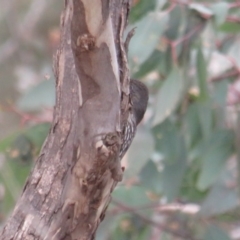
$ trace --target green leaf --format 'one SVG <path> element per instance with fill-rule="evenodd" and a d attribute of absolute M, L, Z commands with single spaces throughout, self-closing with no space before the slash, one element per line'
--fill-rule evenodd
<path fill-rule="evenodd" d="M 158 10 L 159 8 L 159 10 L 163 8 L 163 7 L 167 2 L 167 0 L 156 0 L 157 8 Z"/>
<path fill-rule="evenodd" d="M 171 40 L 176 40 L 176 39 L 181 37 L 184 32 L 184 30 L 183 26 L 185 26 L 184 23 L 186 16 L 185 12 L 183 10 L 182 12 L 182 7 L 180 5 L 176 5 L 176 6 L 169 14 L 169 25 L 165 33 L 166 37 Z"/>
<path fill-rule="evenodd" d="M 149 190 L 154 192 L 158 194 L 161 192 L 162 192 L 162 176 L 160 172 L 158 170 L 156 164 L 153 163 L 153 161 L 147 161 L 149 162 L 145 165 L 140 174 L 140 178 L 141 184 Z"/>
<path fill-rule="evenodd" d="M 21 135 L 18 135 L 11 145 L 11 146 L 7 153 L 8 159 L 21 162 L 28 162 L 32 160 L 33 158 L 33 145 L 28 137 L 27 137 L 23 134 L 19 134 Z"/>
<path fill-rule="evenodd" d="M 214 89 L 212 96 L 215 108 L 214 114 L 215 124 L 218 128 L 224 128 L 226 124 L 226 115 L 225 108 L 227 107 L 227 103 L 226 98 L 227 100 L 228 89 L 229 83 L 227 80 L 223 80 L 219 82 L 217 82 L 213 85 Z"/>
<path fill-rule="evenodd" d="M 178 196 L 181 186 L 184 175 L 186 170 L 187 162 L 187 155 L 186 148 L 184 143 L 184 139 L 179 136 L 176 136 L 176 145 L 172 146 L 175 153 L 175 154 L 174 158 L 170 158 L 166 157 L 164 163 L 164 169 L 162 173 L 162 180 L 163 190 L 167 197 L 168 201 L 171 201 Z"/>
<path fill-rule="evenodd" d="M 154 10 L 156 6 L 156 0 L 147 0 L 149 1 L 143 0 L 139 0 L 138 3 L 131 8 L 130 21 L 131 22 L 135 22 L 146 15 L 148 12 Z"/>
<path fill-rule="evenodd" d="M 169 233 L 167 233 L 163 231 L 161 234 L 161 237 L 157 240 L 175 240 L 173 236 Z"/>
<path fill-rule="evenodd" d="M 211 10 L 213 11 L 215 18 L 216 24 L 219 25 L 223 24 L 225 21 L 228 14 L 229 8 L 229 4 L 225 2 L 221 2 L 217 3 L 211 5 Z"/>
<path fill-rule="evenodd" d="M 9 147 L 17 136 L 18 134 L 19 133 L 14 133 L 14 134 L 5 138 L 0 141 L 0 152 L 6 152 L 7 148 L 9 148 Z"/>
<path fill-rule="evenodd" d="M 203 201 L 200 212 L 199 211 L 200 216 L 205 217 L 211 217 L 220 214 L 222 214 L 235 208 L 238 206 L 239 200 L 238 193 L 237 195 L 236 191 L 223 185 L 217 184 L 210 190 L 205 200 Z"/>
<path fill-rule="evenodd" d="M 11 150 L 11 149 L 14 145 L 16 146 L 20 145 L 15 141 L 18 140 L 16 139 L 21 140 L 22 138 L 23 142 L 19 144 L 21 145 L 24 141 L 25 143 L 27 142 L 38 152 L 42 146 L 43 143 L 47 136 L 48 130 L 49 132 L 50 124 L 48 123 L 40 123 L 42 124 L 35 125 L 28 128 L 22 129 L 7 137 L 0 141 L 0 152 L 12 151 Z M 21 150 L 24 147 L 20 147 Z"/>
<path fill-rule="evenodd" d="M 118 225 L 115 230 L 113 234 L 108 238 L 104 238 L 106 239 L 123 240 L 144 240 L 149 239 L 151 234 L 150 229 L 142 220 L 139 216 L 135 216 L 134 214 L 130 215 L 132 213 L 130 212 L 129 211 L 128 215 L 118 221 Z"/>
<path fill-rule="evenodd" d="M 166 28 L 167 26 L 168 19 L 168 15 L 166 13 L 152 12 L 148 14 L 138 22 L 136 23 L 135 27 L 137 27 L 135 36 L 134 37 L 130 43 L 129 50 L 129 58 L 134 60 L 137 64 L 141 64 L 150 57 L 153 52 L 156 48 L 161 36 Z"/>
<path fill-rule="evenodd" d="M 106 215 L 104 219 L 100 225 L 97 230 L 96 236 L 96 240 L 104 240 L 109 239 L 110 233 L 114 231 L 118 226 L 119 224 L 119 220 L 123 217 L 119 214 L 115 214 L 114 216 L 109 215 L 111 214 L 106 214 Z"/>
<path fill-rule="evenodd" d="M 48 80 L 42 82 L 33 88 L 19 99 L 17 103 L 17 107 L 22 110 L 25 111 L 33 111 L 40 110 L 44 107 L 51 107 L 54 105 L 55 101 L 55 90 L 54 81 L 50 80 Z"/>
<path fill-rule="evenodd" d="M 208 191 L 199 191 L 196 187 L 196 183 L 198 178 L 200 166 L 199 168 L 199 161 L 195 160 L 196 161 L 191 161 L 191 159 L 188 160 L 192 162 L 188 166 L 188 168 L 185 174 L 184 173 L 184 177 L 181 189 L 180 195 L 182 199 L 184 199 L 189 202 L 199 202 L 204 200 L 206 196 L 207 192 Z"/>
<path fill-rule="evenodd" d="M 0 171 L 0 183 L 3 183 L 5 189 L 5 193 L 4 197 L 1 201 L 1 210 L 3 214 L 8 214 L 12 209 L 20 195 L 23 186 L 30 171 L 32 166 L 32 162 L 28 162 L 27 164 L 20 163 L 22 162 L 6 159 L 2 164 Z"/>
<path fill-rule="evenodd" d="M 183 122 L 184 124 L 184 128 L 185 136 L 187 144 L 189 147 L 190 148 L 194 147 L 201 139 L 202 135 L 201 126 L 200 124 L 198 106 L 197 108 L 198 103 L 194 103 L 190 105 L 188 109 Z"/>
<path fill-rule="evenodd" d="M 146 189 L 143 188 L 138 186 L 133 186 L 129 187 L 119 186 L 119 187 L 115 189 L 112 195 L 114 196 L 112 197 L 124 204 L 125 204 L 130 207 L 136 207 L 144 205 L 150 202 L 150 201 L 146 194 Z"/>
<path fill-rule="evenodd" d="M 211 9 L 207 7 L 202 4 L 198 3 L 193 3 L 189 5 L 189 8 L 195 10 L 200 13 L 206 15 L 210 16 L 214 14 L 213 13 Z"/>
<path fill-rule="evenodd" d="M 168 121 L 164 121 L 160 126 L 154 128 L 153 130 L 156 141 L 156 149 L 162 156 L 161 163 L 163 166 L 163 170 L 161 173 L 162 177 L 162 181 L 161 185 L 164 192 L 169 201 L 173 200 L 174 198 L 178 196 L 187 165 L 187 154 L 186 149 L 185 142 L 181 134 L 179 133 L 177 128 L 173 124 Z"/>
<path fill-rule="evenodd" d="M 6 150 L 10 150 L 13 145 L 15 140 L 20 137 L 25 140 L 30 142 L 28 143 L 33 146 L 37 152 L 39 151 L 46 137 L 50 127 L 50 124 L 48 123 L 43 123 L 41 124 L 35 125 L 28 128 L 26 128 L 22 129 L 7 137 L 0 141 L 0 152 L 6 152 Z"/>
<path fill-rule="evenodd" d="M 199 122 L 201 129 L 201 134 L 203 137 L 203 138 L 207 139 L 211 136 L 213 125 L 213 119 L 212 106 L 211 101 L 205 101 L 203 102 L 198 102 L 196 105 L 198 114 Z"/>
<path fill-rule="evenodd" d="M 199 156 L 202 162 L 202 168 L 199 179 L 197 185 L 198 189 L 201 190 L 205 190 L 211 186 L 216 181 L 223 169 L 227 160 L 230 156 L 232 153 L 234 140 L 233 139 L 233 135 L 231 131 L 227 130 L 218 130 L 206 141 L 205 142 L 205 147 L 204 148 L 201 156 Z"/>
<path fill-rule="evenodd" d="M 28 137 L 31 141 L 37 151 L 41 151 L 40 150 L 46 138 L 50 128 L 50 123 L 43 123 L 41 124 L 35 125 L 27 129 L 26 129 L 25 133 L 26 137 Z"/>
<path fill-rule="evenodd" d="M 180 70 L 176 68 L 172 70 L 172 71 L 162 85 L 158 93 L 157 94 L 155 105 L 155 115 L 153 121 L 153 126 L 155 126 L 158 124 L 162 123 L 175 109 L 179 103 L 180 100 L 182 95 L 183 89 L 183 83 L 182 74 Z"/>
<path fill-rule="evenodd" d="M 128 152 L 128 157 L 129 161 L 128 162 L 129 164 L 125 174 L 127 176 L 135 176 L 139 174 L 142 169 L 148 161 L 154 149 L 154 140 L 149 130 L 143 127 L 139 127 L 135 137 Z"/>
<path fill-rule="evenodd" d="M 205 100 L 209 98 L 208 88 L 207 81 L 207 65 L 202 52 L 201 48 L 198 48 L 197 55 L 197 60 L 196 65 L 197 63 L 197 69 L 198 81 L 200 92 L 199 98 L 202 100 Z"/>
<path fill-rule="evenodd" d="M 191 52 L 193 52 L 193 48 L 192 46 L 195 41 L 200 38 L 199 36 L 201 35 L 207 23 L 207 21 L 197 13 L 193 11 L 191 11 L 186 20 L 184 31 L 182 38 L 185 40 L 181 42 L 182 47 L 181 51 L 179 54 L 179 62 L 180 66 L 184 66 L 184 69 L 188 69 L 190 67 L 191 69 L 191 63 L 189 62 L 191 59 Z M 196 28 L 197 26 L 197 30 L 196 32 Z"/>
<path fill-rule="evenodd" d="M 228 81 L 224 80 L 224 81 L 217 82 L 214 84 L 213 99 L 215 103 L 223 108 L 226 106 L 226 102 L 228 89 L 228 85 L 229 85 Z"/>
<path fill-rule="evenodd" d="M 228 33 L 239 33 L 240 31 L 240 25 L 239 23 L 231 22 L 227 22 L 223 23 L 220 27 L 219 25 L 219 31 L 222 31 Z"/>
<path fill-rule="evenodd" d="M 7 214 L 9 210 L 11 210 L 14 204 L 17 199 L 29 173 L 32 165 L 33 159 L 39 151 L 47 135 L 50 125 L 46 123 L 33 126 L 32 127 L 23 129 L 4 139 L 0 143 L 0 151 L 5 152 L 7 157 L 6 160 L 2 166 L 0 172 L 0 181 L 4 183 L 5 191 L 5 195 L 2 203 L 3 212 Z"/>
<path fill-rule="evenodd" d="M 143 77 L 151 71 L 153 71 L 157 69 L 163 60 L 163 58 L 165 55 L 164 53 L 159 51 L 160 50 L 155 50 L 147 60 L 140 66 L 138 71 L 134 74 L 134 78 L 138 78 L 136 79 Z"/>
<path fill-rule="evenodd" d="M 209 226 L 204 236 L 203 240 L 231 240 L 231 239 L 225 231 L 218 227 L 214 225 L 210 225 L 212 226 Z"/>

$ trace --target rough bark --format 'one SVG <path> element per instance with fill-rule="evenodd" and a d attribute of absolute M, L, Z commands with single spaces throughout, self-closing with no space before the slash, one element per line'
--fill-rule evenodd
<path fill-rule="evenodd" d="M 67 0 L 65 4 L 65 9 L 61 18 L 61 43 L 55 58 L 56 92 L 56 104 L 54 110 L 54 119 L 49 134 L 33 169 L 28 179 L 21 196 L 1 233 L 1 240 L 33 239 L 58 240 L 64 239 L 73 240 L 84 240 L 93 239 L 97 228 L 103 217 L 110 200 L 110 196 L 113 189 L 122 177 L 122 170 L 118 159 L 121 125 L 127 113 L 127 102 L 129 90 L 129 79 L 126 58 L 122 40 L 122 34 L 129 10 L 129 0 Z"/>

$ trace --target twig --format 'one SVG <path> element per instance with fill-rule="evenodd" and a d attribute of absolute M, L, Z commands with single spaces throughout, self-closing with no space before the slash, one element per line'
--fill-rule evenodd
<path fill-rule="evenodd" d="M 237 77 L 239 75 L 239 71 L 238 71 L 234 69 L 234 70 L 231 71 L 215 77 L 209 79 L 208 81 L 211 82 L 215 82 L 223 80 L 227 78 L 233 77 Z"/>
<path fill-rule="evenodd" d="M 52 121 L 52 115 L 51 117 L 47 117 L 41 113 L 41 117 L 37 117 L 37 116 L 32 114 L 28 114 L 24 112 L 21 111 L 14 106 L 12 105 L 8 106 L 5 106 L 1 107 L 1 110 L 5 112 L 9 112 L 17 114 L 21 119 L 20 124 L 22 126 L 24 126 L 27 122 L 31 122 L 36 124 L 45 123 L 51 123 Z"/>
<path fill-rule="evenodd" d="M 166 42 L 170 45 L 171 49 L 171 53 L 173 61 L 176 64 L 178 64 L 177 55 L 176 47 L 181 43 L 186 41 L 193 36 L 196 32 L 200 30 L 202 26 L 202 24 L 197 25 L 196 27 L 186 34 L 181 38 L 174 41 L 173 41 L 169 39 L 165 38 Z"/>
<path fill-rule="evenodd" d="M 171 0 L 171 3 L 187 6 L 191 4 L 193 2 L 191 1 L 175 0 Z M 229 22 L 240 23 L 240 18 L 239 18 L 232 16 L 227 16 L 226 21 Z M 229 4 L 229 9 L 236 8 L 240 7 L 240 3 L 239 1 L 231 4 Z M 201 16 L 205 18 L 209 18 L 212 17 L 206 14 L 200 13 Z M 208 7 L 211 5 L 208 3 L 200 3 L 204 6 Z"/>
<path fill-rule="evenodd" d="M 116 205 L 120 208 L 125 211 L 130 212 L 141 219 L 142 220 L 148 224 L 159 229 L 175 236 L 186 240 L 196 240 L 198 239 L 194 238 L 187 233 L 185 234 L 181 232 L 170 228 L 165 225 L 162 224 L 154 221 L 154 220 L 148 218 L 142 214 L 138 213 L 139 212 L 135 209 L 131 207 L 125 205 L 116 200 L 112 200 L 112 203 Z"/>
<path fill-rule="evenodd" d="M 127 55 L 128 53 L 128 49 L 130 41 L 135 33 L 135 29 L 137 28 L 135 28 L 131 29 L 128 33 L 124 44 L 125 48 L 125 51 Z"/>
<path fill-rule="evenodd" d="M 230 10 L 232 8 L 240 7 L 240 1 L 235 2 L 230 4 L 229 5 Z"/>
<path fill-rule="evenodd" d="M 240 18 L 239 18 L 232 16 L 228 16 L 226 19 L 227 22 L 240 23 Z"/>

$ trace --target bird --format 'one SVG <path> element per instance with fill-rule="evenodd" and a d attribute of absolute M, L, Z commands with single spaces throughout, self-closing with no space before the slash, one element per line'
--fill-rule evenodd
<path fill-rule="evenodd" d="M 143 83 L 138 80 L 134 79 L 130 79 L 130 94 L 129 99 L 130 99 L 129 103 L 130 105 L 129 110 L 129 114 L 127 120 L 122 129 L 121 140 L 122 143 L 120 147 L 119 158 L 121 160 L 129 148 L 135 136 L 136 132 L 137 126 L 141 121 L 143 118 L 147 108 L 148 103 L 149 95 L 147 87 Z"/>

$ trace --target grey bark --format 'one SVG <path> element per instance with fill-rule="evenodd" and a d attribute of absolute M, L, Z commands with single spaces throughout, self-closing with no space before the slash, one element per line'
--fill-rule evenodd
<path fill-rule="evenodd" d="M 129 10 L 130 0 L 98 0 L 66 0 L 64 12 L 61 17 L 61 43 L 55 58 L 54 65 L 56 80 L 56 104 L 54 110 L 54 118 L 49 134 L 33 169 L 27 181 L 22 194 L 5 226 L 2 230 L 1 235 L 2 240 L 36 239 L 43 240 L 86 240 L 93 239 L 97 228 L 103 218 L 110 199 L 111 192 L 122 177 L 122 171 L 118 157 L 121 127 L 126 118 L 128 110 L 129 77 L 125 51 L 123 45 L 122 36 Z"/>

